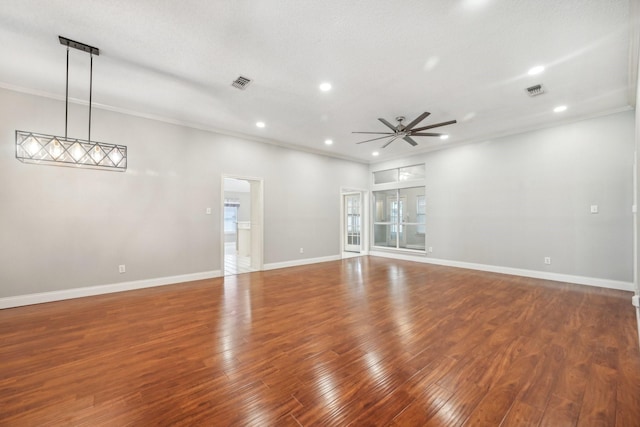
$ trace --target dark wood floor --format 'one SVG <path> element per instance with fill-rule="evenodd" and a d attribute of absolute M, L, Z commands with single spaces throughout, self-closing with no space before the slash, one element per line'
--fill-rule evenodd
<path fill-rule="evenodd" d="M 0 311 L 0 426 L 87 425 L 215 425 L 298 426 L 355 425 L 618 426 L 640 426 L 640 358 L 631 293 L 371 257 L 353 259 Z"/>

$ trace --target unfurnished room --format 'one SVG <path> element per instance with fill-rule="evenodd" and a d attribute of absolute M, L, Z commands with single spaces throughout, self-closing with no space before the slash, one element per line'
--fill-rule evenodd
<path fill-rule="evenodd" d="M 279 0 L 152 1 L 2 0 L 0 10 L 0 347 L 0 426 L 640 426 L 640 313 L 638 267 L 639 119 L 637 111 L 640 22 L 640 0 L 405 0 L 401 1 Z"/>

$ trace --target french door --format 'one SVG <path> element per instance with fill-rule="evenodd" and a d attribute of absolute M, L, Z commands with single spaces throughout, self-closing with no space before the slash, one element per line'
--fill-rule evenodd
<path fill-rule="evenodd" d="M 344 205 L 344 251 L 349 252 L 361 252 L 361 226 L 362 228 L 361 214 L 362 202 L 360 193 L 354 193 L 352 194 L 344 194 L 343 207 Z"/>

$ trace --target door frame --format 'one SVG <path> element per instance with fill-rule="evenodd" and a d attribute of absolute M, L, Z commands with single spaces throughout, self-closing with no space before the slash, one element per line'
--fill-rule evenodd
<path fill-rule="evenodd" d="M 221 275 L 224 276 L 225 257 L 224 234 L 224 210 L 225 188 L 225 178 L 249 181 L 250 186 L 251 208 L 251 265 L 252 271 L 262 271 L 264 268 L 264 179 L 259 177 L 222 173 L 221 176 L 221 190 L 220 194 L 221 206 L 220 229 L 220 255 Z"/>
<path fill-rule="evenodd" d="M 369 254 L 369 227 L 368 223 L 369 211 L 369 193 L 367 189 L 348 187 L 340 187 L 340 235 L 339 237 L 341 258 L 349 258 L 361 256 Z M 344 195 L 360 194 L 361 223 L 360 226 L 361 230 L 360 247 L 360 253 L 344 251 L 345 241 L 345 216 Z"/>

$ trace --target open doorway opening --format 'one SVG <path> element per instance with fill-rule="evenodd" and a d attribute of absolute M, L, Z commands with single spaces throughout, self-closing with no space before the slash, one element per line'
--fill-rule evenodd
<path fill-rule="evenodd" d="M 262 179 L 223 176 L 223 231 L 222 246 L 224 275 L 233 275 L 262 270 L 263 263 L 262 242 L 262 216 L 263 208 Z"/>

